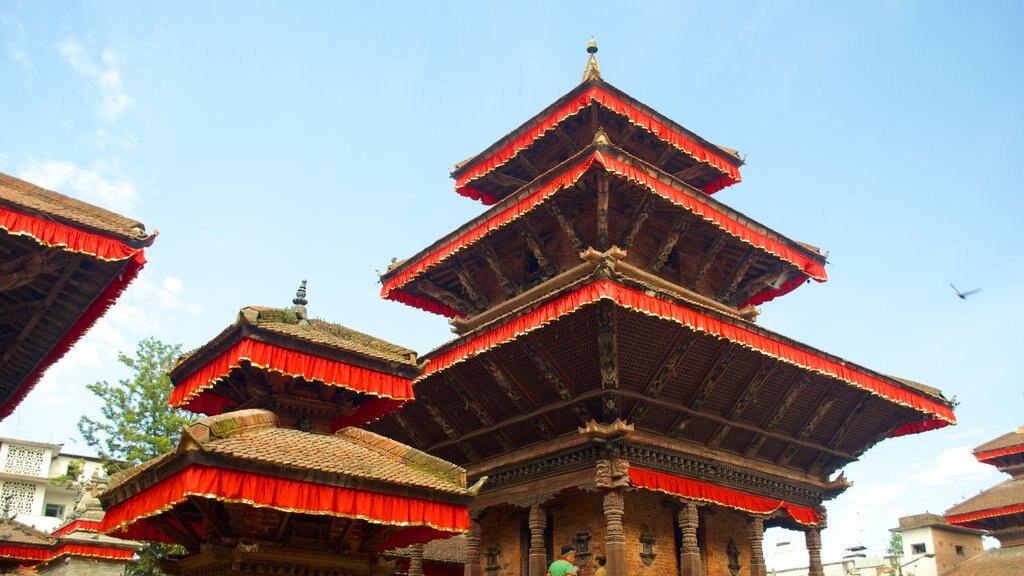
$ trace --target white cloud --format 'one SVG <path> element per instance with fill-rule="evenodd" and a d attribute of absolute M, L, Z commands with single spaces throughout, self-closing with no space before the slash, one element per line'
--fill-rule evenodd
<path fill-rule="evenodd" d="M 135 186 L 128 181 L 115 181 L 107 178 L 98 170 L 83 168 L 71 162 L 58 160 L 32 161 L 20 174 L 21 178 L 45 188 L 51 189 L 119 213 L 129 215 L 134 211 L 139 199 Z"/>
<path fill-rule="evenodd" d="M 926 462 L 921 469 L 908 474 L 907 479 L 911 484 L 919 486 L 949 486 L 975 482 L 1000 475 L 994 467 L 977 462 L 970 447 L 960 446 L 946 449 L 939 452 L 931 462 Z"/>
<path fill-rule="evenodd" d="M 87 54 L 85 48 L 77 39 L 72 38 L 58 44 L 58 49 L 60 53 L 79 76 L 92 82 L 94 87 L 99 93 L 99 101 L 96 106 L 97 113 L 106 120 L 113 121 L 132 105 L 132 99 L 124 93 L 121 76 L 115 52 L 108 48 L 101 53 L 99 65 Z"/>
<path fill-rule="evenodd" d="M 9 45 L 8 47 L 8 51 L 12 59 L 27 71 L 32 71 L 33 67 L 32 63 L 25 51 L 17 46 Z"/>

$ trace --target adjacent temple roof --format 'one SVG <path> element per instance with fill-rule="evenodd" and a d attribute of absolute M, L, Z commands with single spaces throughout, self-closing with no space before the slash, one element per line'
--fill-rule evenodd
<path fill-rule="evenodd" d="M 1010 475 L 1010 479 L 995 485 L 947 510 L 945 516 L 949 523 L 969 527 L 989 530 L 991 535 L 999 539 L 1003 547 L 1024 548 L 1024 427 L 1016 431 L 999 437 L 976 448 L 973 453 L 980 462 L 991 464 Z"/>
<path fill-rule="evenodd" d="M 308 395 L 319 395 L 318 400 L 343 411 L 346 417 L 334 426 L 356 425 L 380 416 L 413 397 L 411 381 L 419 372 L 414 351 L 339 325 L 316 319 L 306 319 L 304 283 L 294 308 L 245 307 L 241 310 L 236 321 L 207 344 L 181 357 L 169 375 L 175 386 L 170 398 L 171 405 L 199 413 L 218 414 L 270 392 L 281 398 L 292 397 L 299 393 L 289 382 L 302 381 Z M 344 394 L 345 398 L 330 398 L 324 395 L 331 391 Z"/>
<path fill-rule="evenodd" d="M 0 267 L 0 419 L 9 415 L 50 366 L 59 359 L 105 312 L 134 278 L 145 263 L 143 249 L 151 244 L 156 236 L 147 234 L 141 223 L 32 184 L 0 172 L 0 248 L 6 256 Z"/>
<path fill-rule="evenodd" d="M 239 502 L 280 511 L 360 519 L 377 524 L 426 527 L 436 532 L 434 537 L 461 532 L 468 528 L 467 504 L 477 489 L 466 487 L 466 470 L 387 438 L 357 428 L 347 428 L 334 435 L 318 435 L 278 427 L 278 417 L 266 410 L 250 409 L 204 418 L 184 430 L 178 449 L 113 477 L 109 488 L 101 497 L 107 511 L 102 526 L 103 531 L 166 541 L 168 537 L 151 526 L 152 519 L 173 510 L 176 518 L 188 515 L 195 505 L 190 500 L 210 500 L 225 503 Z"/>

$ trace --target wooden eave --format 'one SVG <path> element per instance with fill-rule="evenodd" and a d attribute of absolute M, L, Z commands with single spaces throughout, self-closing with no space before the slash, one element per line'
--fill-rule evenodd
<path fill-rule="evenodd" d="M 680 283 L 691 283 L 705 294 L 736 306 L 785 275 L 791 280 L 807 273 L 765 249 L 750 244 L 641 185 L 626 180 L 600 166 L 590 168 L 596 176 L 584 176 L 573 186 L 561 189 L 508 224 L 490 231 L 470 244 L 467 235 L 597 153 L 611 157 L 654 178 L 743 226 L 822 266 L 826 257 L 731 209 L 675 177 L 613 146 L 592 144 L 450 234 L 388 271 L 382 278 L 386 290 L 397 290 L 456 309 L 464 318 L 478 315 L 509 292 L 494 271 L 495 264 L 515 267 L 510 255 L 535 252 L 524 234 L 530 233 L 559 273 L 578 262 L 576 247 L 601 249 L 601 231 L 595 228 L 596 198 L 590 178 L 608 176 L 614 182 L 611 201 L 618 210 L 611 210 L 607 244 L 630 248 L 626 262 Z M 400 286 L 388 287 L 388 283 L 443 248 L 454 243 L 469 244 Z M 511 278 L 519 291 L 529 287 L 524 278 Z M 484 292 L 483 299 L 472 293 Z M 505 275 L 516 276 L 514 269 Z"/>
<path fill-rule="evenodd" d="M 734 150 L 718 146 L 710 142 L 640 102 L 624 92 L 601 80 L 588 80 L 575 87 L 542 111 L 477 155 L 458 164 L 451 172 L 452 177 L 457 179 L 464 173 L 491 156 L 536 126 L 569 102 L 595 87 L 606 91 L 642 113 L 651 117 L 701 146 L 715 152 L 725 160 L 737 167 L 742 165 L 743 161 Z M 540 145 L 540 140 L 557 141 L 569 148 L 582 146 L 580 142 L 571 135 L 557 134 L 552 131 L 535 141 L 527 149 Z M 566 120 L 582 117 L 594 129 L 612 124 L 611 122 L 594 121 L 591 117 L 600 115 L 598 112 L 581 112 Z M 514 167 L 511 174 L 506 170 L 499 170 L 503 175 L 514 177 Z M 598 104 L 591 101 L 587 107 L 602 107 Z M 586 145 L 591 138 L 586 138 L 582 145 Z M 693 166 L 694 162 L 688 162 L 688 166 Z M 605 112 L 618 115 L 606 109 Z M 621 135 L 621 128 L 615 130 Z M 601 116 L 608 118 L 607 113 Z"/>
<path fill-rule="evenodd" d="M 37 371 L 52 350 L 61 342 L 83 314 L 93 306 L 96 299 L 126 268 L 127 261 L 103 261 L 86 254 L 63 251 L 59 248 L 47 248 L 26 237 L 0 233 L 0 260 L 16 268 L 6 274 L 0 273 L 0 281 L 11 281 L 19 285 L 0 291 L 0 406 L 6 405 L 9 399 L 16 396 L 25 384 L 25 378 Z M 18 270 L 15 263 L 37 257 L 45 259 L 39 271 Z"/>
<path fill-rule="evenodd" d="M 409 498 L 462 505 L 467 505 L 473 500 L 471 495 L 445 492 L 425 487 L 407 485 L 400 482 L 357 477 L 278 465 L 253 459 L 237 458 L 198 449 L 184 451 L 168 458 L 112 487 L 99 496 L 104 506 L 108 509 L 151 488 L 159 482 L 193 465 L 199 465 L 310 483 Z"/>
<path fill-rule="evenodd" d="M 585 306 L 525 334 L 437 371 L 425 374 L 416 383 L 417 400 L 370 426 L 373 430 L 465 467 L 573 433 L 589 419 L 607 418 L 602 402 L 611 396 L 617 400 L 617 415 L 635 423 L 643 432 L 675 438 L 770 465 L 824 477 L 853 460 L 900 425 L 924 418 L 922 413 L 820 373 L 775 360 L 742 346 L 605 302 Z M 659 298 L 700 310 L 703 314 L 874 376 L 899 388 L 901 382 L 855 365 L 712 308 L 659 292 Z M 609 310 L 617 348 L 614 361 L 619 380 L 617 386 L 603 389 L 599 342 L 602 306 Z M 463 335 L 424 356 L 428 361 L 472 340 L 495 325 L 508 324 L 542 303 L 537 302 Z M 614 281 L 641 290 L 658 291 L 619 275 Z M 543 299 L 549 301 L 576 286 L 554 291 Z M 658 375 L 665 366 L 671 374 Z M 931 400 L 948 405 L 942 397 Z"/>
<path fill-rule="evenodd" d="M 259 324 L 253 324 L 241 319 L 209 342 L 185 356 L 169 373 L 172 382 L 176 385 L 192 374 L 211 362 L 219 355 L 235 344 L 247 338 L 275 345 L 283 348 L 406 378 L 415 378 L 420 372 L 415 366 L 399 364 L 366 356 L 326 345 L 288 336 L 259 328 Z"/>

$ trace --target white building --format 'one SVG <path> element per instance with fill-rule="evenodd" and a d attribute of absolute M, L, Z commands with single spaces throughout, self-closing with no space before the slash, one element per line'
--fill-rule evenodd
<path fill-rule="evenodd" d="M 903 545 L 903 555 L 899 562 L 904 566 L 903 575 L 908 576 L 937 576 L 947 572 L 968 559 L 983 552 L 982 531 L 948 524 L 943 516 L 928 513 L 899 518 L 899 527 L 890 531 L 902 533 Z"/>
<path fill-rule="evenodd" d="M 95 457 L 79 456 L 61 453 L 62 445 L 14 439 L 0 438 L 0 512 L 44 532 L 51 532 L 63 522 L 67 514 L 73 511 L 79 490 L 66 484 L 51 483 L 51 479 L 75 475 L 74 480 L 79 481 L 90 478 L 96 470 L 102 468 L 102 461 Z"/>

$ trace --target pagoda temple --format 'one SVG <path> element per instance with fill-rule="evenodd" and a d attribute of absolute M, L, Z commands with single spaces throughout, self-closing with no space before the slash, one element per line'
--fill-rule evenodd
<path fill-rule="evenodd" d="M 597 552 L 607 556 L 607 574 L 766 575 L 761 542 L 765 527 L 781 526 L 805 533 L 811 576 L 822 576 L 820 532 L 827 526 L 825 502 L 851 485 L 837 472 L 881 440 L 955 424 L 951 403 L 936 389 L 873 371 L 756 325 L 757 307 L 812 281 L 826 281 L 826 256 L 814 247 L 792 240 L 717 201 L 712 194 L 741 181 L 742 158 L 736 151 L 709 142 L 602 80 L 592 41 L 582 83 L 478 155 L 455 166 L 455 191 L 490 207 L 482 214 L 408 259 L 394 262 L 382 277 L 382 297 L 448 317 L 457 337 L 422 357 L 423 371 L 414 379 L 415 399 L 367 428 L 466 468 L 470 481 L 488 478 L 471 508 L 473 520 L 466 538 L 467 576 L 506 574 L 541 576 L 561 545 L 574 544 L 580 574 L 593 574 Z"/>
<path fill-rule="evenodd" d="M 137 275 L 145 263 L 144 251 L 155 239 L 141 223 L 10 176 L 0 172 L 0 251 L 3 261 L 0 265 L 0 420 L 10 415 L 47 369 L 64 355 L 107 310 Z"/>
<path fill-rule="evenodd" d="M 414 352 L 335 324 L 306 317 L 305 282 L 290 309 L 251 307 L 242 309 L 236 322 L 207 344 L 181 358 L 169 374 L 174 384 L 172 404 L 207 415 L 185 429 L 176 450 L 115 476 L 101 498 L 107 512 L 102 524 L 103 532 L 131 538 L 182 544 L 189 552 L 172 567 L 181 576 L 270 573 L 327 576 L 391 574 L 391 567 L 379 557 L 382 550 L 416 545 L 466 532 L 469 527 L 468 503 L 480 486 L 467 487 L 465 469 L 356 426 L 387 412 L 412 398 L 411 379 L 419 372 Z"/>
<path fill-rule="evenodd" d="M 974 454 L 979 462 L 992 465 L 1008 474 L 1010 478 L 954 506 L 945 512 L 946 520 L 949 524 L 985 530 L 1000 542 L 1000 548 L 988 550 L 962 563 L 954 570 L 949 572 L 949 576 L 966 576 L 980 574 L 987 576 L 1015 576 L 1021 573 L 1024 562 L 1024 426 L 975 448 Z"/>

